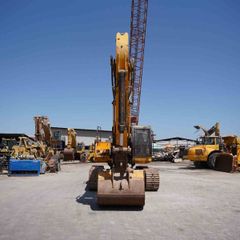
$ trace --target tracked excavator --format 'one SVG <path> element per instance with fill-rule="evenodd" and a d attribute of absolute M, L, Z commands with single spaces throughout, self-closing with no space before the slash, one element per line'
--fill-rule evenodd
<path fill-rule="evenodd" d="M 67 147 L 65 148 L 63 153 L 64 157 L 64 161 L 69 161 L 76 160 L 85 161 L 86 159 L 85 149 L 85 145 L 82 143 L 77 144 L 76 131 L 72 128 L 68 128 L 68 140 Z"/>
<path fill-rule="evenodd" d="M 76 131 L 72 128 L 68 128 L 68 139 L 67 146 L 64 150 L 64 161 L 76 160 L 75 159 L 75 153 L 77 144 L 76 141 Z"/>
<path fill-rule="evenodd" d="M 137 164 L 145 164 L 151 162 L 152 150 L 152 132 L 150 126 L 139 126 L 131 123 L 131 97 L 133 89 L 134 64 L 129 58 L 128 37 L 128 33 L 116 33 L 116 58 L 111 58 L 111 74 L 112 78 L 113 106 L 113 118 L 112 137 L 113 139 L 111 147 L 110 156 L 107 162 L 109 167 L 99 166 L 94 166 L 90 169 L 89 176 L 88 186 L 90 190 L 97 190 L 97 203 L 100 205 L 115 205 L 144 206 L 145 202 L 145 191 L 157 191 L 159 187 L 159 173 L 156 169 L 141 165 L 137 167 Z"/>

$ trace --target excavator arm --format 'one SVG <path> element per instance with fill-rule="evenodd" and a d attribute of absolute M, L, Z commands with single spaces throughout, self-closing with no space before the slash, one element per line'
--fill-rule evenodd
<path fill-rule="evenodd" d="M 112 130 L 113 134 L 113 145 L 112 149 L 113 159 L 112 163 L 114 168 L 119 169 L 122 165 L 122 171 L 124 172 L 128 163 L 130 148 L 129 142 L 131 128 L 130 103 L 130 95 L 132 87 L 131 84 L 131 77 L 132 69 L 131 64 L 129 60 L 128 43 L 128 34 L 126 33 L 122 34 L 117 32 L 116 39 L 116 59 L 111 58 L 112 67 L 111 68 L 113 72 L 112 74 L 113 78 L 113 126 Z"/>

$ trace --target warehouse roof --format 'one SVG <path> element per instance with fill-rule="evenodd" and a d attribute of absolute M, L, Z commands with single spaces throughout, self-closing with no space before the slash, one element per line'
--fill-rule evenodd
<path fill-rule="evenodd" d="M 18 139 L 20 137 L 27 137 L 33 140 L 35 140 L 31 137 L 30 137 L 27 135 L 23 133 L 0 133 L 0 139 L 5 138 L 14 138 Z"/>
<path fill-rule="evenodd" d="M 179 141 L 183 140 L 181 141 L 187 141 L 196 142 L 196 140 L 186 138 L 180 137 L 170 137 L 172 138 L 168 138 L 162 139 L 154 140 L 154 142 L 159 142 L 168 141 L 177 140 L 175 141 L 181 140 Z"/>
<path fill-rule="evenodd" d="M 86 129 L 74 128 L 75 131 L 89 131 L 92 132 L 90 131 L 95 132 L 98 130 L 96 129 Z M 61 127 L 51 127 L 51 129 L 55 130 L 59 129 L 66 130 L 69 128 Z M 101 130 L 103 129 L 99 130 L 99 132 L 111 133 L 113 131 L 107 130 Z"/>

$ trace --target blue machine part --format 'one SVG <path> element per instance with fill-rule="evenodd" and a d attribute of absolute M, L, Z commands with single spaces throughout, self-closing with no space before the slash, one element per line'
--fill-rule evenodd
<path fill-rule="evenodd" d="M 8 174 L 10 175 L 13 174 L 20 174 L 22 173 L 35 174 L 39 175 L 40 174 L 41 164 L 41 160 L 36 160 L 26 159 L 22 160 L 18 159 L 10 159 L 9 164 Z"/>

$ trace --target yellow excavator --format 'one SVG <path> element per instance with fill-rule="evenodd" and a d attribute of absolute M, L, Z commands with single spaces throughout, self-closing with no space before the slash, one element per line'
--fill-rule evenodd
<path fill-rule="evenodd" d="M 67 146 L 64 150 L 64 161 L 76 160 L 75 159 L 75 152 L 77 144 L 76 141 L 76 131 L 72 128 L 68 128 L 68 137 Z"/>
<path fill-rule="evenodd" d="M 139 126 L 131 124 L 131 98 L 133 87 L 133 63 L 129 58 L 128 33 L 117 33 L 116 38 L 116 59 L 111 58 L 112 81 L 113 101 L 113 118 L 112 137 L 113 137 L 109 159 L 107 161 L 109 168 L 102 166 L 92 166 L 89 173 L 89 177 L 88 186 L 90 190 L 97 190 L 97 203 L 100 205 L 116 205 L 143 206 L 145 203 L 145 191 L 157 191 L 159 187 L 159 173 L 156 169 L 143 166 L 136 166 L 136 164 L 143 164 L 150 163 L 152 159 L 152 132 L 150 127 L 146 126 Z"/>
<path fill-rule="evenodd" d="M 86 160 L 85 145 L 82 143 L 77 144 L 76 131 L 72 128 L 68 128 L 68 138 L 67 147 L 65 148 L 63 153 L 64 157 L 64 161 L 70 161 L 77 160 L 84 161 Z"/>

